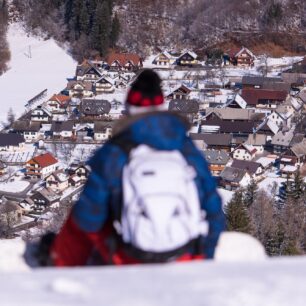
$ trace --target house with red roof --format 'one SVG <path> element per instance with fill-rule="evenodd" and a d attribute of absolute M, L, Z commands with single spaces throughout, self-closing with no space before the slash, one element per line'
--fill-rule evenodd
<path fill-rule="evenodd" d="M 256 58 L 254 54 L 247 48 L 245 47 L 241 47 L 243 48 L 233 48 L 226 52 L 224 57 L 225 61 L 224 60 L 225 64 L 231 64 L 235 66 L 245 67 L 249 67 L 254 65 L 254 61 Z"/>
<path fill-rule="evenodd" d="M 64 113 L 69 102 L 71 98 L 69 96 L 58 94 L 54 94 L 46 103 L 46 108 L 52 113 Z"/>
<path fill-rule="evenodd" d="M 287 91 L 283 90 L 278 90 L 256 89 L 252 89 L 248 88 L 242 90 L 242 94 L 241 95 L 243 99 L 247 102 L 247 107 L 252 107 L 262 109 L 275 109 L 287 99 L 288 93 Z"/>
<path fill-rule="evenodd" d="M 117 53 L 111 52 L 106 59 L 107 64 L 110 70 L 115 71 L 136 71 L 141 68 L 143 67 L 143 63 L 141 57 L 138 55 L 134 53 Z"/>
<path fill-rule="evenodd" d="M 35 178 L 40 178 L 44 179 L 45 178 L 51 174 L 59 168 L 58 161 L 51 153 L 46 153 L 34 157 L 27 162 L 26 165 L 26 170 L 25 175 L 28 176 Z"/>

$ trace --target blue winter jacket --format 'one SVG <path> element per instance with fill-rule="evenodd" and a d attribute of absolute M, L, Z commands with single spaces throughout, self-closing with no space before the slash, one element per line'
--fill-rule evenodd
<path fill-rule="evenodd" d="M 179 150 L 187 160 L 187 162 L 195 168 L 197 172 L 196 180 L 202 209 L 206 212 L 206 216 L 209 226 L 209 232 L 207 237 L 203 237 L 203 252 L 206 258 L 212 258 L 219 235 L 225 229 L 225 221 L 220 198 L 216 190 L 216 184 L 208 169 L 207 164 L 202 154 L 195 146 L 192 141 L 187 135 L 188 126 L 182 118 L 169 112 L 157 112 L 129 118 L 120 123 L 122 130 L 119 134 L 126 142 L 132 142 L 136 144 L 145 144 L 159 150 Z M 89 162 L 92 171 L 78 202 L 73 209 L 72 215 L 74 220 L 83 231 L 88 232 L 98 232 L 104 224 L 112 218 L 119 218 L 122 202 L 121 176 L 123 168 L 128 160 L 127 154 L 118 146 L 109 141 L 98 150 Z"/>

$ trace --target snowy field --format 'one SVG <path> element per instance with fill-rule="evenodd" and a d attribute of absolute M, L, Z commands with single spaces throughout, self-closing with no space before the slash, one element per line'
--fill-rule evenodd
<path fill-rule="evenodd" d="M 21 180 L 19 181 L 15 181 L 3 183 L 0 183 L 0 192 L 18 193 L 23 192 L 30 184 L 30 183 L 26 181 L 21 181 Z"/>
<path fill-rule="evenodd" d="M 48 89 L 48 97 L 64 89 L 67 83 L 66 78 L 71 77 L 74 75 L 77 64 L 66 51 L 56 44 L 53 39 L 45 40 L 27 34 L 19 23 L 10 24 L 7 36 L 11 53 L 11 60 L 9 64 L 10 69 L 4 74 L 0 78 L 1 101 L 0 122 L 6 120 L 7 114 L 10 107 L 19 115 L 25 111 L 24 107 L 28 100 L 29 100 L 45 89 Z"/>

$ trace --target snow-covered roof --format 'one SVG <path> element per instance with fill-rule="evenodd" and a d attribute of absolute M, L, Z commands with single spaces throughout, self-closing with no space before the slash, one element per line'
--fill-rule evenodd
<path fill-rule="evenodd" d="M 265 168 L 268 167 L 268 166 L 273 164 L 275 162 L 276 158 L 266 157 L 261 157 L 257 160 L 255 161 L 260 164 Z"/>
<path fill-rule="evenodd" d="M 235 97 L 234 101 L 243 109 L 245 109 L 247 107 L 247 103 L 238 93 Z"/>
<path fill-rule="evenodd" d="M 256 58 L 254 54 L 247 48 L 246 47 L 242 47 L 238 53 L 236 54 L 236 58 L 237 57 L 243 53 L 244 52 L 248 53 L 251 57 Z"/>
<path fill-rule="evenodd" d="M 274 121 L 270 120 L 268 120 L 267 123 L 267 125 L 273 133 L 274 134 L 275 134 L 279 131 L 279 127 L 278 126 Z"/>

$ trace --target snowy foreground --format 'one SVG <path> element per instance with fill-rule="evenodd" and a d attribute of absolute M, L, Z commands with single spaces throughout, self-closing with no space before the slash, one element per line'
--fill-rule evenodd
<path fill-rule="evenodd" d="M 162 265 L 133 266 L 125 267 L 100 267 L 65 269 L 43 269 L 29 270 L 22 261 L 21 255 L 24 247 L 21 240 L 5 241 L 0 241 L 0 293 L 2 306 L 20 305 L 29 306 L 77 305 L 148 306 L 162 305 L 177 306 L 195 305 L 214 306 L 304 306 L 306 302 L 306 257 L 302 257 L 275 259 L 266 259 L 256 240 L 248 240 L 244 234 L 235 234 L 230 241 L 225 233 L 218 249 L 218 255 L 216 261 L 207 261 Z M 230 252 L 236 255 L 236 260 L 227 255 Z M 241 259 L 247 254 L 250 260 Z"/>
<path fill-rule="evenodd" d="M 204 262 L 158 266 L 143 266 L 71 269 L 43 269 L 28 273 L 4 273 L 0 274 L 1 294 L 1 306 L 14 305 L 48 306 L 55 305 L 122 305 L 145 306 L 161 305 L 178 306 L 194 305 L 220 306 L 224 305 L 235 306 L 304 306 L 306 302 L 306 258 L 274 260 L 256 263 L 224 263 Z"/>
<path fill-rule="evenodd" d="M 21 115 L 25 110 L 25 104 L 31 99 L 44 90 L 48 90 L 48 97 L 64 89 L 67 83 L 66 78 L 74 75 L 75 71 L 76 63 L 66 51 L 57 45 L 55 41 L 51 39 L 46 40 L 28 35 L 19 23 L 12 23 L 9 27 L 7 36 L 11 53 L 11 60 L 9 63 L 9 70 L 0 77 L 1 102 L 0 121 L 6 120 L 8 110 L 11 107 L 17 115 Z"/>

